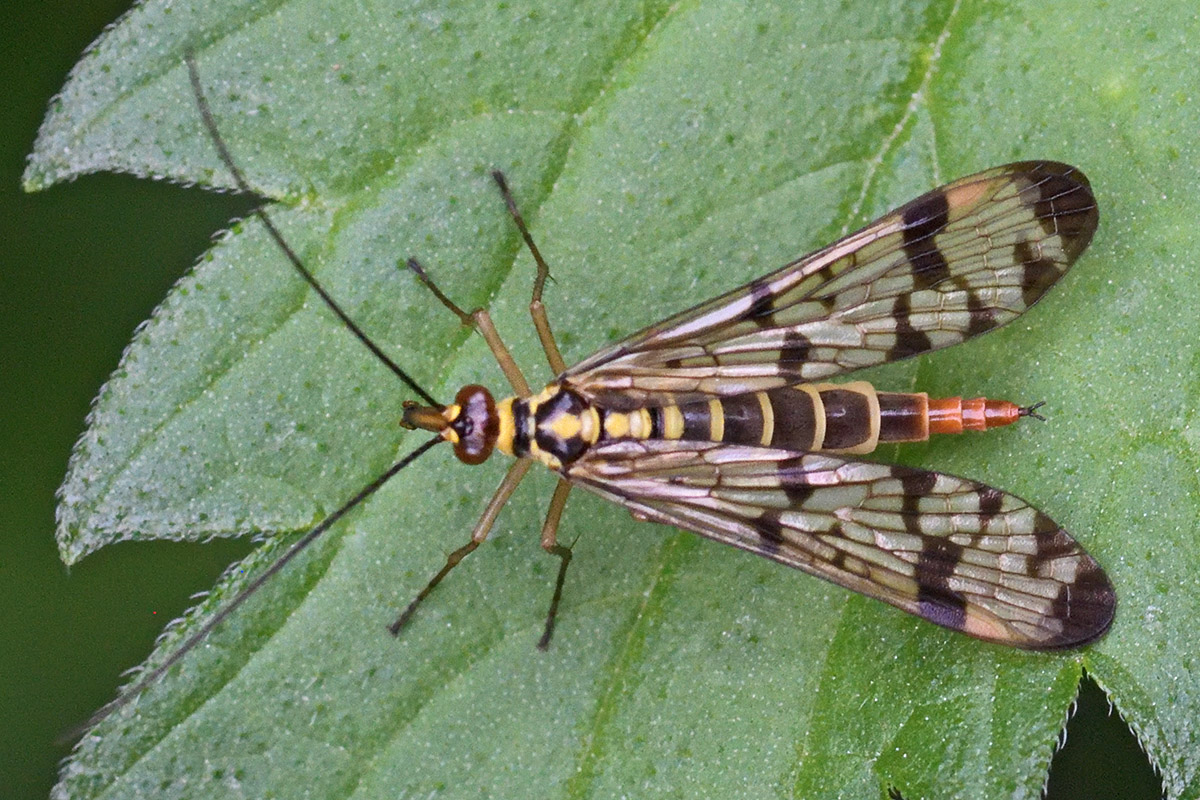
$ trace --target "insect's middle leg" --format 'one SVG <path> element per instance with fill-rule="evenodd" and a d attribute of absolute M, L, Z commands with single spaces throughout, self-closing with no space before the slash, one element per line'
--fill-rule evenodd
<path fill-rule="evenodd" d="M 541 535 L 541 546 L 547 552 L 560 558 L 560 566 L 550 607 L 548 611 L 543 634 L 536 646 L 543 651 L 548 648 L 554 630 L 557 612 L 562 593 L 567 568 L 571 560 L 572 552 L 568 546 L 557 544 L 557 529 L 572 485 L 560 477 L 551 501 Z"/>
<path fill-rule="evenodd" d="M 550 276 L 549 268 L 533 240 L 527 226 L 520 213 L 502 172 L 494 169 L 492 176 L 498 186 L 508 210 L 533 257 L 537 266 L 537 272 L 529 308 L 534 325 L 548 362 L 555 376 L 565 372 L 567 368 L 553 335 L 545 308 L 541 298 L 545 283 Z"/>

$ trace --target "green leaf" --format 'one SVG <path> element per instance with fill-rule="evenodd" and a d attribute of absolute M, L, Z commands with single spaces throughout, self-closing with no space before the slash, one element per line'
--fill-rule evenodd
<path fill-rule="evenodd" d="M 278 797 L 843 796 L 1036 797 L 1082 669 L 1086 668 L 1137 732 L 1172 797 L 1198 797 L 1200 601 L 1196 310 L 1200 168 L 1192 50 L 1200 25 L 1185 2 L 1102 9 L 1083 2 L 828 4 L 431 2 L 408 8 L 297 1 L 278 3 L 140 4 L 88 52 L 48 114 L 25 179 L 32 189 L 100 169 L 229 187 L 191 97 L 182 53 L 193 48 L 221 133 L 292 244 L 359 324 L 441 398 L 470 381 L 501 388 L 503 379 L 478 337 L 470 336 L 400 266 L 414 255 L 462 306 L 486 305 L 533 382 L 549 377 L 525 311 L 534 270 L 487 175 L 504 168 L 555 276 L 545 298 L 567 360 L 795 257 L 940 182 L 1006 161 L 1042 157 L 1078 163 L 1098 191 L 1102 228 L 1082 262 L 1033 313 L 984 339 L 871 374 L 886 386 L 1048 401 L 1052 422 L 905 450 L 901 459 L 984 480 L 1029 498 L 1066 525 L 1110 572 L 1121 604 L 1111 634 L 1085 651 L 1048 656 L 1014 652 L 955 635 L 805 576 L 677 531 L 636 523 L 621 509 L 576 492 L 559 536 L 576 547 L 555 641 L 547 654 L 535 650 L 557 563 L 536 542 L 553 477 L 532 477 L 503 512 L 491 540 L 455 570 L 396 641 L 383 630 L 454 548 L 463 543 L 505 465 L 467 469 L 440 448 L 416 463 L 278 577 L 156 686 L 90 734 L 64 768 L 59 797 Z M 405 390 L 308 293 L 255 222 L 222 239 L 141 330 L 99 399 L 62 491 L 60 546 L 68 563 L 112 541 L 279 532 L 161 644 L 162 655 L 290 541 L 421 440 L 396 427 Z"/>

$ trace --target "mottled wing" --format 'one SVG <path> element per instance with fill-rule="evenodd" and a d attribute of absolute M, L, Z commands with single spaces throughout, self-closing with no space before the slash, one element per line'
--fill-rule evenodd
<path fill-rule="evenodd" d="M 562 380 L 589 399 L 616 408 L 683 402 L 706 396 L 728 396 L 815 380 L 945 347 L 1005 324 L 1033 305 L 1088 245 L 1098 223 L 1097 208 L 1087 179 L 1075 168 L 1055 162 L 1023 162 L 995 168 L 933 190 L 844 239 L 731 292 L 668 319 L 590 357 L 563 374 Z"/>
<path fill-rule="evenodd" d="M 673 525 L 763 556 L 888 603 L 934 623 L 988 641 L 1026 649 L 1055 649 L 1079 646 L 1099 637 L 1109 627 L 1115 610 L 1115 593 L 1101 567 L 1054 521 L 1019 498 L 980 483 L 930 471 L 818 454 L 719 444 L 627 440 L 598 445 L 566 470 L 569 480 L 628 508 L 638 517 Z"/>

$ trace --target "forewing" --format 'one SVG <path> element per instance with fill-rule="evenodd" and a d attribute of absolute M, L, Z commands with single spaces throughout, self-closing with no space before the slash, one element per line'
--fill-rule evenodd
<path fill-rule="evenodd" d="M 1115 610 L 1115 593 L 1101 567 L 1054 521 L 1019 498 L 979 483 L 931 471 L 816 454 L 717 444 L 627 440 L 597 445 L 565 472 L 572 482 L 627 507 L 638 517 L 680 527 L 791 566 L 895 606 L 934 623 L 988 641 L 1029 649 L 1055 649 L 1081 646 L 1107 631 Z"/>
<path fill-rule="evenodd" d="M 609 407 L 655 406 L 713 396 L 727 396 L 815 380 L 945 347 L 1005 324 L 1033 305 L 1088 245 L 1097 226 L 1098 211 L 1087 178 L 1075 168 L 1055 162 L 1022 162 L 988 170 L 933 190 L 840 241 L 735 290 L 668 319 L 590 357 L 563 374 L 563 380 L 586 397 Z"/>

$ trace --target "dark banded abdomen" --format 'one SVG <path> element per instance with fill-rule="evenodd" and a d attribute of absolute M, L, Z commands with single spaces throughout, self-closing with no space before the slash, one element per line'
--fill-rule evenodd
<path fill-rule="evenodd" d="M 908 441 L 924 439 L 928 435 L 927 402 L 924 394 L 879 393 L 867 382 L 854 382 L 842 385 L 826 384 L 805 384 L 682 405 L 650 409 L 662 438 L 721 442 L 802 451 L 821 451 L 851 453 L 869 453 L 882 441 Z"/>
<path fill-rule="evenodd" d="M 813 383 L 677 405 L 643 408 L 621 413 L 599 409 L 601 440 L 628 438 L 714 442 L 810 452 L 820 451 L 853 454 L 871 453 L 880 443 L 923 441 L 932 433 L 956 433 L 1010 424 L 1031 411 L 1006 401 L 953 398 L 932 400 L 924 393 L 877 392 L 871 384 L 861 381 L 844 384 Z"/>

